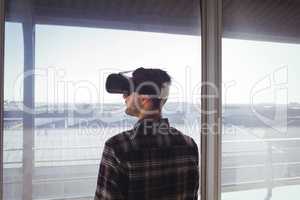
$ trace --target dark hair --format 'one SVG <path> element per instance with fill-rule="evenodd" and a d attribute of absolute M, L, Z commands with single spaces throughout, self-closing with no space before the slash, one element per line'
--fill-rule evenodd
<path fill-rule="evenodd" d="M 147 68 L 140 67 L 133 72 L 132 77 L 133 82 L 135 87 L 137 90 L 136 92 L 140 94 L 148 94 L 158 96 L 156 97 L 151 98 L 152 104 L 153 109 L 161 109 L 161 103 L 163 99 L 159 98 L 158 97 L 162 88 L 164 83 L 171 83 L 171 78 L 167 72 L 163 70 L 154 68 Z M 148 84 L 150 81 L 151 85 Z M 156 90 L 159 89 L 159 91 Z"/>

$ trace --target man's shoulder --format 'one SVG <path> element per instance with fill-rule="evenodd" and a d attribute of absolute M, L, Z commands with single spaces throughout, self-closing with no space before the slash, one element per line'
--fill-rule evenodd
<path fill-rule="evenodd" d="M 106 140 L 105 145 L 115 150 L 116 151 L 122 152 L 126 152 L 133 148 L 133 146 L 132 146 L 134 142 L 136 137 L 134 137 L 135 135 L 134 129 L 131 129 L 124 131 L 117 134 L 113 136 Z M 165 136 L 169 137 L 170 135 L 170 140 L 176 142 L 174 141 L 178 141 L 180 144 L 184 144 L 197 149 L 197 145 L 193 138 L 183 133 L 179 130 L 175 128 L 170 126 L 169 129 L 169 134 L 165 135 Z"/>
<path fill-rule="evenodd" d="M 111 148 L 115 149 L 115 150 L 124 148 L 122 149 L 126 150 L 128 148 L 130 141 L 130 134 L 132 134 L 133 130 L 131 129 L 124 131 L 117 134 L 111 137 L 106 140 L 105 145 L 109 146 Z"/>
<path fill-rule="evenodd" d="M 192 137 L 187 135 L 187 134 L 182 133 L 181 131 L 173 127 L 170 127 L 170 133 L 174 135 L 176 135 L 182 137 L 182 138 L 186 143 L 187 145 L 191 146 L 195 146 L 197 147 L 196 143 Z"/>

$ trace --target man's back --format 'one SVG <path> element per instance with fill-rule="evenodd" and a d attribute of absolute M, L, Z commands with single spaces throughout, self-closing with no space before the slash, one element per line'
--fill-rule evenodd
<path fill-rule="evenodd" d="M 104 150 L 99 172 L 96 195 L 95 199 L 128 199 L 132 200 L 136 199 L 140 200 L 145 199 L 157 199 L 180 200 L 197 199 L 197 195 L 199 183 L 198 154 L 197 144 L 189 137 L 184 135 L 176 129 L 169 127 L 168 119 L 161 119 L 157 121 L 143 119 L 139 121 L 132 130 L 127 131 L 110 138 L 106 143 Z"/>

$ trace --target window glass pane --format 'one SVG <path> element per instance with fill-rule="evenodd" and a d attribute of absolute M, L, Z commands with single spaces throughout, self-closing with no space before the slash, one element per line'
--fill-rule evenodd
<path fill-rule="evenodd" d="M 104 143 L 107 139 L 125 130 L 131 129 L 138 120 L 125 114 L 125 104 L 122 95 L 109 94 L 105 90 L 105 81 L 108 74 L 128 70 L 133 70 L 139 67 L 152 68 L 160 68 L 167 71 L 172 76 L 172 84 L 169 97 L 161 115 L 169 119 L 171 125 L 194 139 L 200 148 L 200 134 L 199 119 L 201 86 L 200 15 L 199 1 L 124 1 L 119 5 L 112 1 L 18 1 L 12 0 L 7 2 L 5 45 L 5 90 L 4 171 L 4 199 L 93 199 L 96 188 L 97 177 Z M 34 81 L 33 89 L 29 81 L 23 92 L 24 80 L 24 60 L 30 63 L 31 51 L 34 59 L 34 73 L 29 72 L 28 80 Z M 33 103 L 35 108 L 33 114 L 22 115 L 23 103 L 25 98 L 28 104 Z M 25 124 L 30 125 L 32 118 L 35 125 L 25 128 Z M 32 29 L 30 23 L 31 19 L 36 20 Z M 30 48 L 32 38 L 34 38 L 34 48 Z M 34 2 L 34 5 L 25 5 L 29 2 Z M 33 96 L 28 95 L 33 91 Z"/>
<path fill-rule="evenodd" d="M 23 73 L 23 38 L 22 25 L 18 23 L 5 22 L 5 37 L 4 80 L 4 126 L 3 159 L 3 171 L 4 177 L 3 182 L 3 188 L 4 192 L 3 197 L 5 199 L 17 199 L 21 198 L 22 192 L 22 155 L 23 139 L 22 135 L 23 131 L 22 107 L 23 97 L 23 83 L 20 77 Z"/>
<path fill-rule="evenodd" d="M 237 1 L 225 1 L 224 8 L 224 37 L 222 42 L 223 48 L 222 69 L 223 89 L 223 124 L 222 147 L 222 199 L 226 200 L 251 199 L 263 200 L 268 199 L 283 199 L 287 197 L 292 200 L 300 199 L 300 170 L 299 147 L 300 137 L 299 133 L 300 123 L 299 119 L 300 111 L 299 78 L 298 80 L 300 62 L 298 57 L 300 50 L 299 14 L 294 10 L 299 10 L 300 4 L 295 1 L 284 1 L 276 3 L 272 1 L 251 1 L 247 2 Z M 233 7 L 235 11 L 229 12 Z"/>
<path fill-rule="evenodd" d="M 36 191 L 51 187 L 56 189 L 41 193 L 39 197 L 48 196 L 88 196 L 94 193 L 96 185 L 96 180 L 104 142 L 109 138 L 118 133 L 132 128 L 137 119 L 125 114 L 125 104 L 122 95 L 115 95 L 105 92 L 105 79 L 109 73 L 135 69 L 141 66 L 165 69 L 172 76 L 173 84 L 167 104 L 163 112 L 163 116 L 168 118 L 171 124 L 186 134 L 192 136 L 199 146 L 200 141 L 198 124 L 199 116 L 196 108 L 197 99 L 193 103 L 192 93 L 197 87 L 201 71 L 200 64 L 200 41 L 199 36 L 193 36 L 159 33 L 104 29 L 84 28 L 59 26 L 37 25 L 36 30 L 36 67 L 41 76 L 36 76 L 36 109 L 41 110 L 48 109 L 48 117 L 36 118 L 35 141 L 36 152 L 35 157 L 35 167 L 51 167 L 51 173 L 45 173 L 39 177 L 46 180 L 50 178 L 60 179 L 63 172 L 65 179 L 74 178 L 74 180 L 67 182 L 52 183 L 47 181 L 38 185 Z M 67 191 L 62 188 L 76 187 L 76 191 L 71 189 Z M 66 117 L 58 117 L 59 113 L 66 114 Z"/>

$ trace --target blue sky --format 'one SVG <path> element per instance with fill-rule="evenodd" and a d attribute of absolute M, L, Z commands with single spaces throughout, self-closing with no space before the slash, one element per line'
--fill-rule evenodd
<path fill-rule="evenodd" d="M 201 81 L 201 48 L 200 37 L 170 34 L 118 30 L 56 26 L 36 25 L 36 68 L 38 73 L 36 81 L 36 102 L 88 102 L 92 103 L 99 102 L 123 102 L 120 95 L 107 94 L 104 90 L 105 74 L 116 71 L 134 69 L 141 66 L 148 67 L 158 67 L 167 70 L 174 79 L 169 101 L 177 101 L 200 102 L 198 97 Z M 299 81 L 296 76 L 300 74 L 300 62 L 299 57 L 300 45 L 293 44 L 223 39 L 223 101 L 227 103 L 250 103 L 251 99 L 256 103 L 271 103 L 300 102 L 300 97 L 297 86 Z M 21 25 L 14 23 L 6 23 L 5 60 L 5 99 L 12 100 L 20 100 L 22 95 L 19 91 L 22 86 L 17 80 L 23 69 L 23 42 Z"/>

